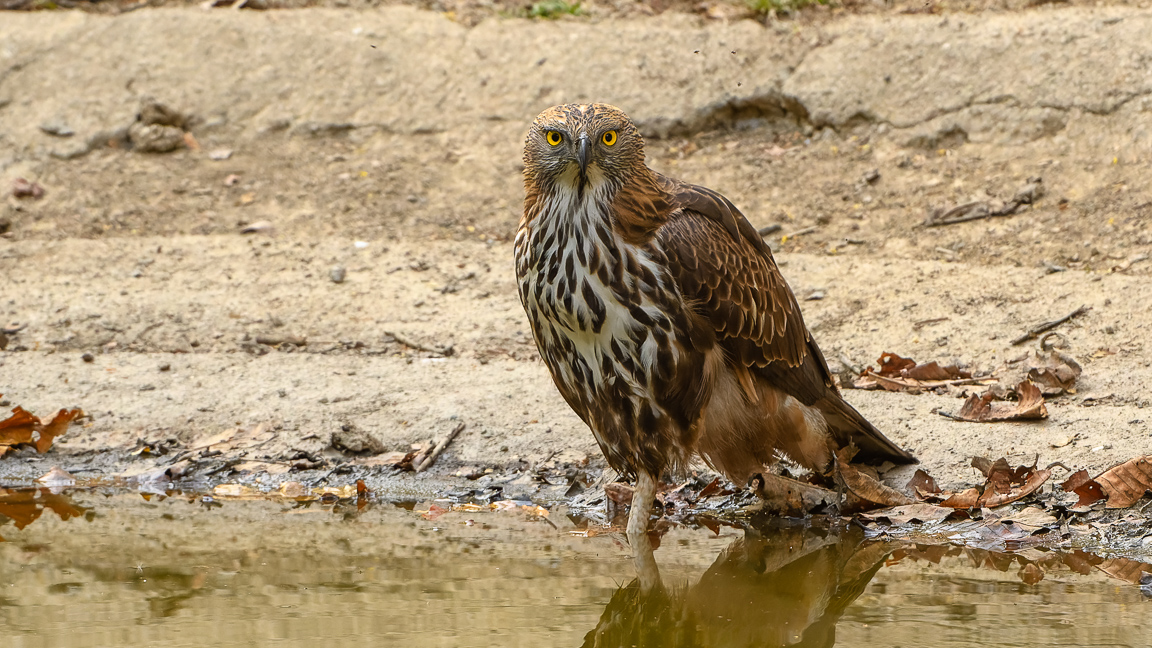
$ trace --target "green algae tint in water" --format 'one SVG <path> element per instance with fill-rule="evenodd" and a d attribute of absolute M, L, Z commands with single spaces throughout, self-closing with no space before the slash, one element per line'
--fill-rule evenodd
<path fill-rule="evenodd" d="M 755 533 L 673 529 L 656 552 L 664 587 L 643 596 L 631 582 L 633 571 L 627 549 L 611 536 L 576 537 L 568 519 L 541 520 L 513 512 L 447 513 L 433 520 L 383 504 L 361 510 L 265 501 L 236 501 L 208 507 L 193 496 L 145 500 L 139 495 L 0 491 L 0 640 L 3 647 L 156 646 L 543 646 L 1149 646 L 1151 606 L 1137 586 L 1104 574 L 1111 564 L 1091 555 L 1033 552 L 1016 556 L 956 548 L 864 543 L 854 534 L 781 529 Z"/>

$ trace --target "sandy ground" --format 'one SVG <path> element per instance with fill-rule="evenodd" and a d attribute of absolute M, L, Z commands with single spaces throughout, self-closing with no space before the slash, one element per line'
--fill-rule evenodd
<path fill-rule="evenodd" d="M 1028 328 L 1087 305 L 1092 311 L 1057 330 L 1085 371 L 1075 394 L 1050 401 L 1048 421 L 971 425 L 936 415 L 960 409 L 962 392 L 915 395 L 848 390 L 845 396 L 947 487 L 978 481 L 968 459 L 980 455 L 1099 471 L 1152 449 L 1147 339 L 1152 331 L 1152 193 L 1147 186 L 1152 140 L 1152 14 L 1136 6 L 1048 6 L 915 15 L 872 9 L 765 23 L 668 11 L 656 16 L 603 13 L 551 22 L 492 16 L 472 22 L 408 6 L 254 12 L 192 7 L 146 8 L 119 15 L 72 12 L 3 13 L 0 28 L 0 187 L 23 177 L 44 187 L 42 199 L 5 197 L 0 217 L 0 325 L 25 325 L 0 352 L 3 403 L 46 415 L 62 407 L 81 407 L 92 416 L 43 456 L 24 451 L 0 460 L 5 480 L 31 479 L 56 464 L 87 477 L 142 473 L 235 427 L 267 435 L 245 455 L 276 473 L 307 456 L 323 460 L 316 471 L 261 477 L 267 481 L 317 477 L 351 456 L 332 447 L 333 436 L 362 430 L 388 452 L 443 436 L 461 421 L 468 425 L 430 472 L 416 477 L 381 467 L 355 469 L 381 488 L 416 491 L 476 487 L 461 474 L 604 465 L 590 434 L 560 400 L 535 352 L 513 287 L 510 238 L 521 204 L 519 148 L 527 124 L 541 109 L 563 101 L 605 100 L 629 110 L 648 136 L 653 168 L 725 192 L 757 227 L 781 224 L 772 242 L 785 275 L 801 299 L 807 321 L 828 357 L 864 366 L 886 351 L 996 372 L 1036 347 L 1009 343 Z M 921 225 L 933 211 L 976 200 L 1006 200 L 1031 177 L 1043 177 L 1045 197 L 1014 215 L 934 228 Z M 187 115 L 188 146 L 163 154 L 143 153 L 137 115 L 152 100 Z M 171 449 L 165 457 L 131 453 L 142 441 Z M 528 496 L 546 494 L 529 478 L 518 485 Z M 240 229 L 262 220 L 272 225 L 252 235 Z M 446 357 L 397 340 L 454 351 Z M 209 480 L 237 479 L 220 469 Z"/>

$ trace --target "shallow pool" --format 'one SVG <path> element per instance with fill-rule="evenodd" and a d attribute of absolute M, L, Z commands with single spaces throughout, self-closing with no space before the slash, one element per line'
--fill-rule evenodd
<path fill-rule="evenodd" d="M 630 553 L 621 535 L 585 529 L 561 512 L 526 507 L 442 512 L 437 508 L 348 501 L 331 504 L 268 500 L 205 501 L 200 495 L 158 495 L 92 490 L 62 493 L 0 491 L 0 646 L 54 647 L 109 646 L 518 646 L 1152 646 L 1151 605 L 1136 582 L 1147 565 L 1086 554 L 1037 550 L 1008 554 L 944 545 L 868 543 L 858 531 L 771 527 L 760 531 L 671 528 L 656 552 L 663 587 L 642 595 L 634 584 Z"/>

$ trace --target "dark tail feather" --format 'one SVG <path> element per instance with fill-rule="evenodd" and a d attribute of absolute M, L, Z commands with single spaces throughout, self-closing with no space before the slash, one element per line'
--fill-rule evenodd
<path fill-rule="evenodd" d="M 830 392 L 814 405 L 823 413 L 829 427 L 829 431 L 837 441 L 843 445 L 854 443 L 860 450 L 854 459 L 864 463 L 881 463 L 887 460 L 897 464 L 919 463 L 917 459 L 890 440 L 848 403 L 837 392 Z"/>

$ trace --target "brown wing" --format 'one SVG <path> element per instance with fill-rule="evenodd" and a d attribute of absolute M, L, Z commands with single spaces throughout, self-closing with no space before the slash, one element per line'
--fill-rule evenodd
<path fill-rule="evenodd" d="M 731 360 L 751 369 L 774 387 L 823 412 L 833 434 L 842 445 L 852 441 L 861 449 L 860 459 L 911 461 L 913 457 L 896 446 L 841 398 L 832 381 L 826 361 L 804 323 L 796 298 L 780 273 L 765 242 L 734 205 L 717 192 L 660 176 L 661 185 L 673 197 L 674 211 L 657 233 L 683 297 L 694 302 L 697 312 L 711 320 L 719 342 Z"/>
<path fill-rule="evenodd" d="M 696 302 L 698 311 L 711 321 L 721 343 L 734 361 L 760 369 L 775 365 L 798 371 L 816 359 L 814 370 L 803 371 L 795 377 L 804 379 L 799 393 L 792 394 L 809 405 L 819 398 L 831 383 L 823 358 L 815 354 L 796 299 L 780 273 L 767 246 L 741 213 L 726 198 L 711 190 L 662 178 L 676 208 L 657 234 L 669 257 L 670 266 L 683 296 Z M 781 381 L 792 385 L 797 381 Z"/>

